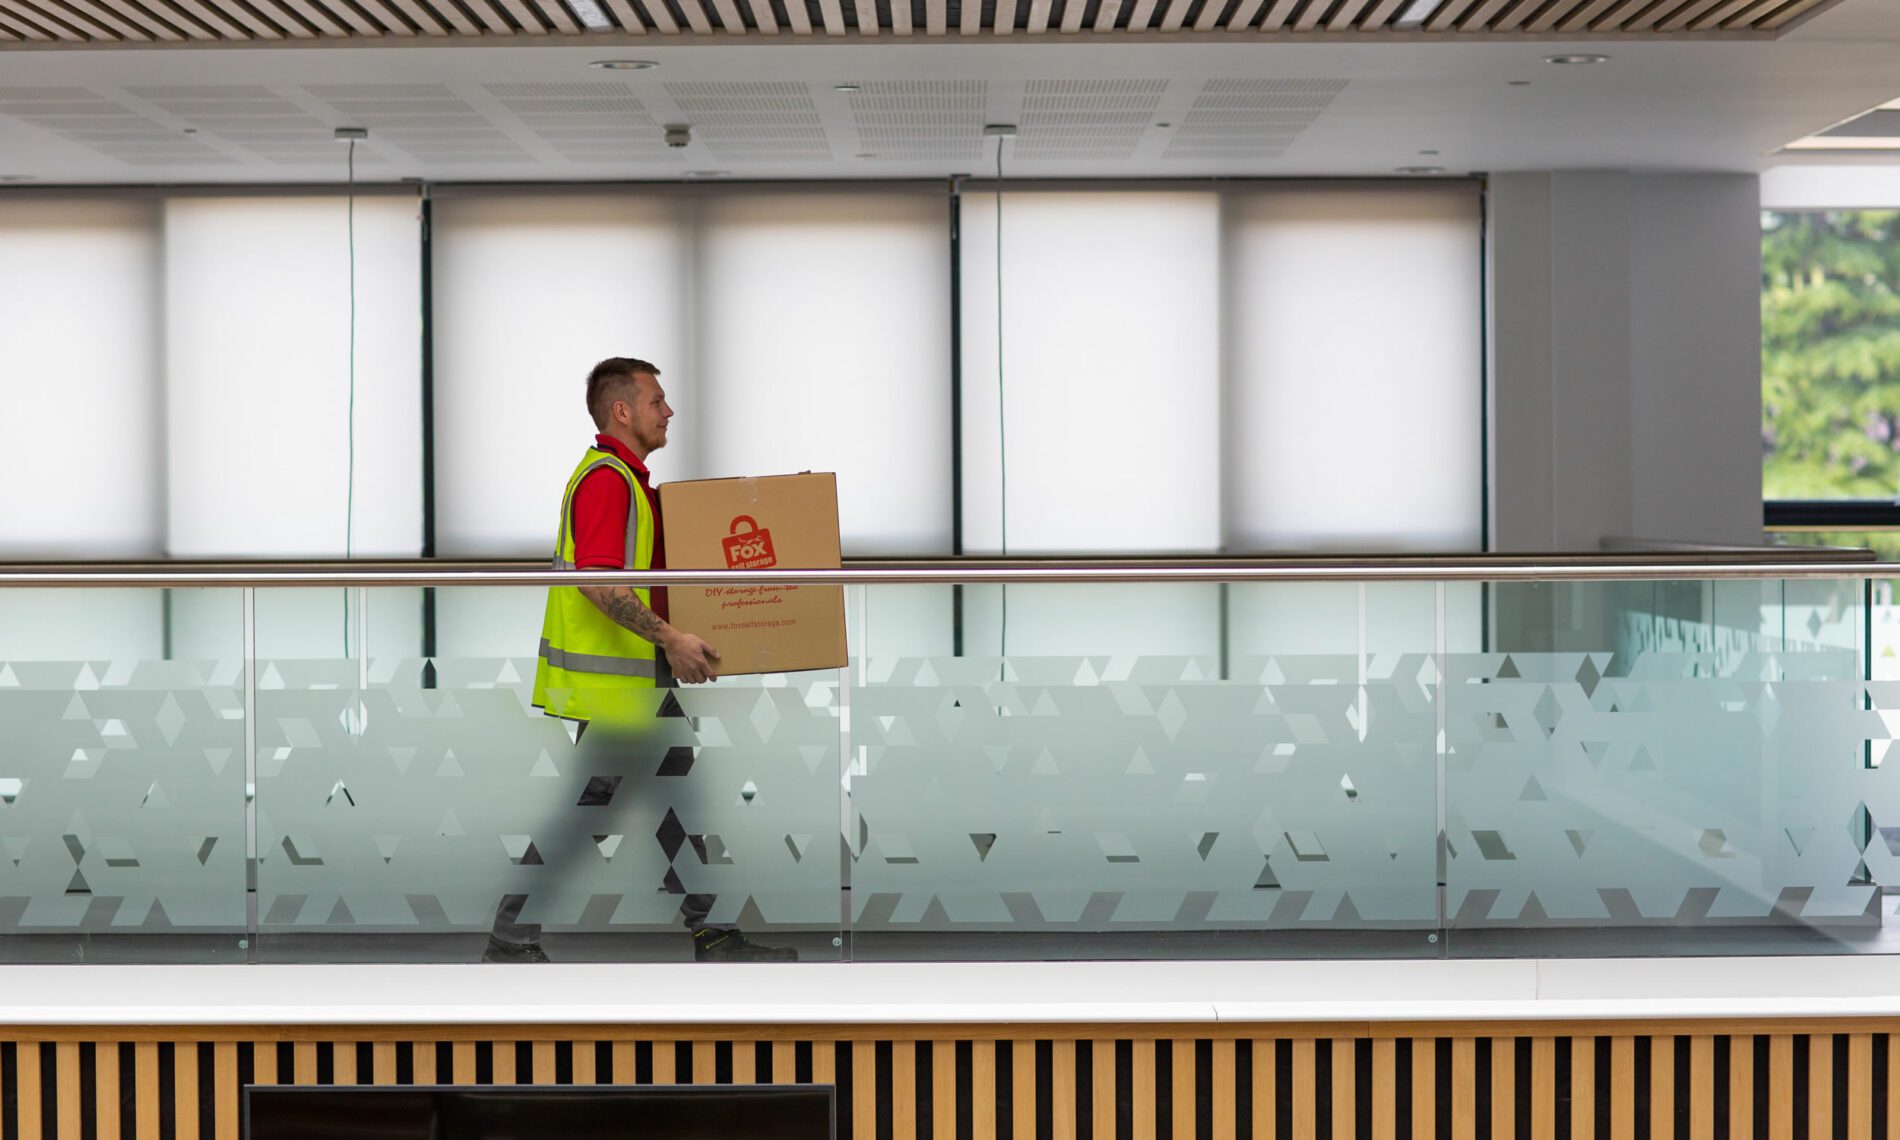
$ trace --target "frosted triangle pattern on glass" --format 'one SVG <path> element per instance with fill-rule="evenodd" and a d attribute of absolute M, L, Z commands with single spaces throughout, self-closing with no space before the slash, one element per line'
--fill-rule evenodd
<path fill-rule="evenodd" d="M 0 957 L 240 955 L 448 960 L 473 957 L 504 918 L 605 959 L 634 956 L 629 939 L 668 936 L 666 956 L 688 957 L 687 923 L 740 924 L 756 935 L 797 939 L 807 958 L 1486 954 L 1609 948 L 1633 953 L 1884 948 L 1887 886 L 1900 879 L 1900 790 L 1893 774 L 1900 681 L 1868 679 L 1859 581 L 1514 584 L 1463 595 L 1431 583 L 1254 585 L 1112 626 L 1130 587 L 1023 616 L 1052 593 L 1013 592 L 1011 628 L 1046 647 L 1060 613 L 1093 613 L 1089 653 L 983 652 L 977 637 L 1004 634 L 1001 593 L 981 600 L 985 624 L 966 626 L 964 655 L 943 652 L 951 606 L 908 604 L 883 587 L 855 596 L 857 654 L 848 668 L 653 693 L 637 731 L 583 733 L 530 707 L 532 657 L 400 652 L 420 631 L 413 593 L 356 609 L 351 656 L 341 654 L 342 598 L 257 600 L 256 658 L 243 655 L 241 593 L 209 590 L 168 601 L 161 636 L 128 627 L 116 652 L 103 627 L 136 608 L 102 594 L 99 623 L 69 657 L 0 639 Z M 518 643 L 524 605 L 503 605 L 494 630 L 460 629 L 463 645 Z M 473 626 L 490 607 L 467 598 L 442 610 Z M 246 895 L 248 823 L 254 823 L 255 902 Z M 1228 625 L 1170 631 L 1156 616 Z"/>
<path fill-rule="evenodd" d="M 72 961 L 74 946 L 94 946 L 91 956 L 150 956 L 139 946 L 180 949 L 197 958 L 235 955 L 245 931 L 245 720 L 239 596 L 236 591 L 200 591 L 196 603 L 207 620 L 199 654 L 167 660 L 144 628 L 107 625 L 135 609 L 159 613 L 157 592 L 91 591 L 90 613 L 102 619 L 76 631 L 80 657 L 50 660 L 45 630 L 21 638 L 0 631 L 0 845 L 0 936 L 8 937 L 8 956 Z M 17 591 L 13 603 L 30 603 L 34 592 Z"/>
<path fill-rule="evenodd" d="M 1462 931 L 1808 928 L 1848 936 L 1880 926 L 1880 885 L 1900 870 L 1879 829 L 1883 821 L 1900 822 L 1900 791 L 1878 763 L 1891 739 L 1888 710 L 1900 707 L 1900 687 L 1861 681 L 1859 582 L 1740 582 L 1514 586 L 1498 588 L 1498 647 L 1524 651 L 1454 654 L 1447 660 L 1448 925 Z"/>

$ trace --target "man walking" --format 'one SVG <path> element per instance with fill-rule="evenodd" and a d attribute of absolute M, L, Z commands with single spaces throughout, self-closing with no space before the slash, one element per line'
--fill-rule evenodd
<path fill-rule="evenodd" d="M 607 765 L 625 765 L 646 752 L 652 717 L 682 716 L 675 696 L 657 690 L 716 679 L 719 653 L 699 636 L 674 628 L 667 620 L 665 591 L 620 585 L 580 585 L 549 590 L 532 703 L 550 715 L 577 722 L 576 743 Z M 662 519 L 646 462 L 651 453 L 665 446 L 671 411 L 654 365 L 638 359 L 615 357 L 598 363 L 587 378 L 586 403 L 599 433 L 567 482 L 556 545 L 554 568 L 575 571 L 664 569 L 665 553 Z M 735 928 L 706 925 L 713 896 L 686 893 L 675 871 L 668 870 L 666 890 L 685 895 L 681 910 L 699 960 L 788 961 L 797 958 L 792 950 L 755 945 Z M 518 921 L 528 896 L 508 895 L 499 906 L 485 961 L 545 961 L 537 926 Z M 557 833 L 534 845 L 543 863 L 557 870 L 588 836 Z M 622 776 L 591 774 L 578 804 L 606 807 L 620 789 Z"/>

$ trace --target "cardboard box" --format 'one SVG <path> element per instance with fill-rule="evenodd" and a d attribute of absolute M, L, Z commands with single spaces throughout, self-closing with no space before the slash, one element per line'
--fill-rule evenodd
<path fill-rule="evenodd" d="M 806 474 L 671 482 L 660 487 L 668 569 L 837 569 L 841 562 L 835 474 Z M 844 667 L 846 661 L 843 591 L 837 586 L 671 587 L 668 598 L 670 624 L 704 638 L 720 653 L 720 676 Z"/>

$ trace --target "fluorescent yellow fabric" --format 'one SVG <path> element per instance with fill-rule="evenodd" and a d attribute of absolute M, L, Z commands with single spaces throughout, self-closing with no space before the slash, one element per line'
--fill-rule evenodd
<path fill-rule="evenodd" d="M 607 617 L 575 587 L 556 587 L 549 590 L 532 701 L 550 715 L 579 720 L 640 721 L 653 714 L 657 647 Z M 650 505 L 631 468 L 610 452 L 591 447 L 569 480 L 564 494 L 553 567 L 558 570 L 575 570 L 572 499 L 583 478 L 600 468 L 609 467 L 628 482 L 630 495 L 625 569 L 646 570 L 652 567 L 655 525 Z M 650 590 L 634 589 L 642 605 L 650 605 Z"/>

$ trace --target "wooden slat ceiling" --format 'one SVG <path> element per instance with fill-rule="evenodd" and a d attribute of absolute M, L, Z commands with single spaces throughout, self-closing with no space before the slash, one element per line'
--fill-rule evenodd
<path fill-rule="evenodd" d="M 540 37 L 540 42 L 564 42 L 613 33 L 672 37 L 985 37 L 1020 33 L 1029 35 L 1238 33 L 1285 41 L 1326 35 L 1425 41 L 1441 38 L 1773 38 L 1841 0 L 1167 0 L 1165 0 L 0 0 L 0 47 L 76 47 L 106 43 L 310 41 Z"/>

